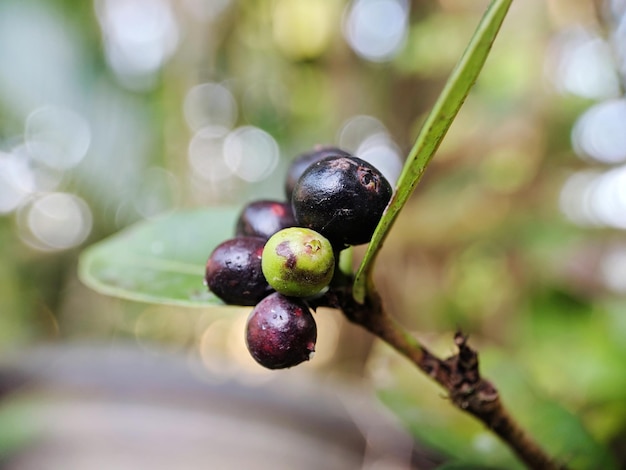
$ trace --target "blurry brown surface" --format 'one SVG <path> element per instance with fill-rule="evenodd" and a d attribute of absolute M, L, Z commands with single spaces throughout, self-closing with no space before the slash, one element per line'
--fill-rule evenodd
<path fill-rule="evenodd" d="M 151 353 L 130 347 L 71 346 L 33 350 L 0 369 L 0 381 L 5 389 L 0 411 L 14 408 L 24 414 L 20 426 L 27 436 L 18 448 L 2 458 L 3 468 L 8 470 L 162 469 L 238 468 L 259 469 L 386 469 L 433 468 L 438 458 L 420 450 L 367 392 L 328 381 L 315 382 L 308 378 L 283 375 L 258 384 L 246 383 L 246 373 L 234 379 L 199 372 L 200 366 L 183 357 Z"/>

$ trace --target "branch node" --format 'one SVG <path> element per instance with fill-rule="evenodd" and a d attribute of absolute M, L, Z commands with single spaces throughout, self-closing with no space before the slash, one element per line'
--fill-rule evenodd
<path fill-rule="evenodd" d="M 355 301 L 349 286 L 331 288 L 326 295 L 316 300 L 316 304 L 340 309 L 348 320 L 361 326 L 396 349 L 447 391 L 447 397 L 454 405 L 477 418 L 510 446 L 517 455 L 531 468 L 551 470 L 564 469 L 565 467 L 552 460 L 539 445 L 528 436 L 505 408 L 494 385 L 480 376 L 478 353 L 468 345 L 468 336 L 460 331 L 455 332 L 454 343 L 458 349 L 457 353 L 445 359 L 441 359 L 434 355 L 417 341 L 401 326 L 385 313 L 380 296 L 374 290 L 370 291 L 362 304 Z"/>

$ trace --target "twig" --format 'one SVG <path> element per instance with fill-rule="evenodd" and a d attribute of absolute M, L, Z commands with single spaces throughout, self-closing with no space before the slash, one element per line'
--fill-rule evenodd
<path fill-rule="evenodd" d="M 350 321 L 363 327 L 387 343 L 408 359 L 447 391 L 452 402 L 455 406 L 479 419 L 516 453 L 520 460 L 533 470 L 566 470 L 566 466 L 552 459 L 522 428 L 503 405 L 497 390 L 491 382 L 481 377 L 479 370 L 478 353 L 468 346 L 466 336 L 458 331 L 454 338 L 458 353 L 446 359 L 440 359 L 423 346 L 402 326 L 385 312 L 380 296 L 371 289 L 365 303 L 361 304 L 354 300 L 349 283 L 345 286 L 333 287 L 317 304 L 339 309 Z"/>

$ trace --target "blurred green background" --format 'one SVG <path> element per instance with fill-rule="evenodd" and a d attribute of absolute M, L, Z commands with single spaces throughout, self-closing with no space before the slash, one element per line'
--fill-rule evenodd
<path fill-rule="evenodd" d="M 335 144 L 371 161 L 394 180 L 424 118 L 489 2 L 470 0 L 248 0 L 92 0 L 2 0 L 0 6 L 0 352 L 6 355 L 43 344 L 103 343 L 111 345 L 130 342 L 156 354 L 175 351 L 201 360 L 209 373 L 269 377 L 248 356 L 241 334 L 248 309 L 185 310 L 107 298 L 89 290 L 76 279 L 76 264 L 81 249 L 133 223 L 187 208 L 241 205 L 256 198 L 284 199 L 282 178 L 290 161 L 316 144 Z M 452 353 L 452 332 L 461 327 L 482 354 L 484 371 L 499 387 L 512 412 L 554 452 L 577 468 L 617 468 L 626 465 L 626 163 L 626 3 L 618 0 L 527 0 L 514 2 L 482 74 L 420 185 L 383 248 L 376 274 L 387 307 L 427 345 L 444 356 Z M 441 392 L 394 353 L 333 313 L 320 313 L 318 354 L 301 373 L 370 385 L 418 438 L 450 458 L 498 466 L 510 458 L 487 432 L 441 399 Z"/>

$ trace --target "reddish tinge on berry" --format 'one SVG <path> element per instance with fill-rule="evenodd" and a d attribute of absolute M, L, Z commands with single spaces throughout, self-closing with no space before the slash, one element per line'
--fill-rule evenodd
<path fill-rule="evenodd" d="M 242 210 L 238 218 L 236 225 L 236 236 L 249 236 L 260 237 L 266 240 L 270 238 L 273 234 L 285 228 L 296 226 L 295 220 L 290 203 L 271 200 L 259 200 L 247 204 Z"/>
<path fill-rule="evenodd" d="M 315 350 L 317 335 L 316 323 L 307 305 L 301 299 L 288 297 L 274 292 L 258 303 L 249 316 L 246 327 L 246 345 L 253 358 L 261 365 L 269 369 L 279 369 L 292 367 L 310 359 Z"/>

